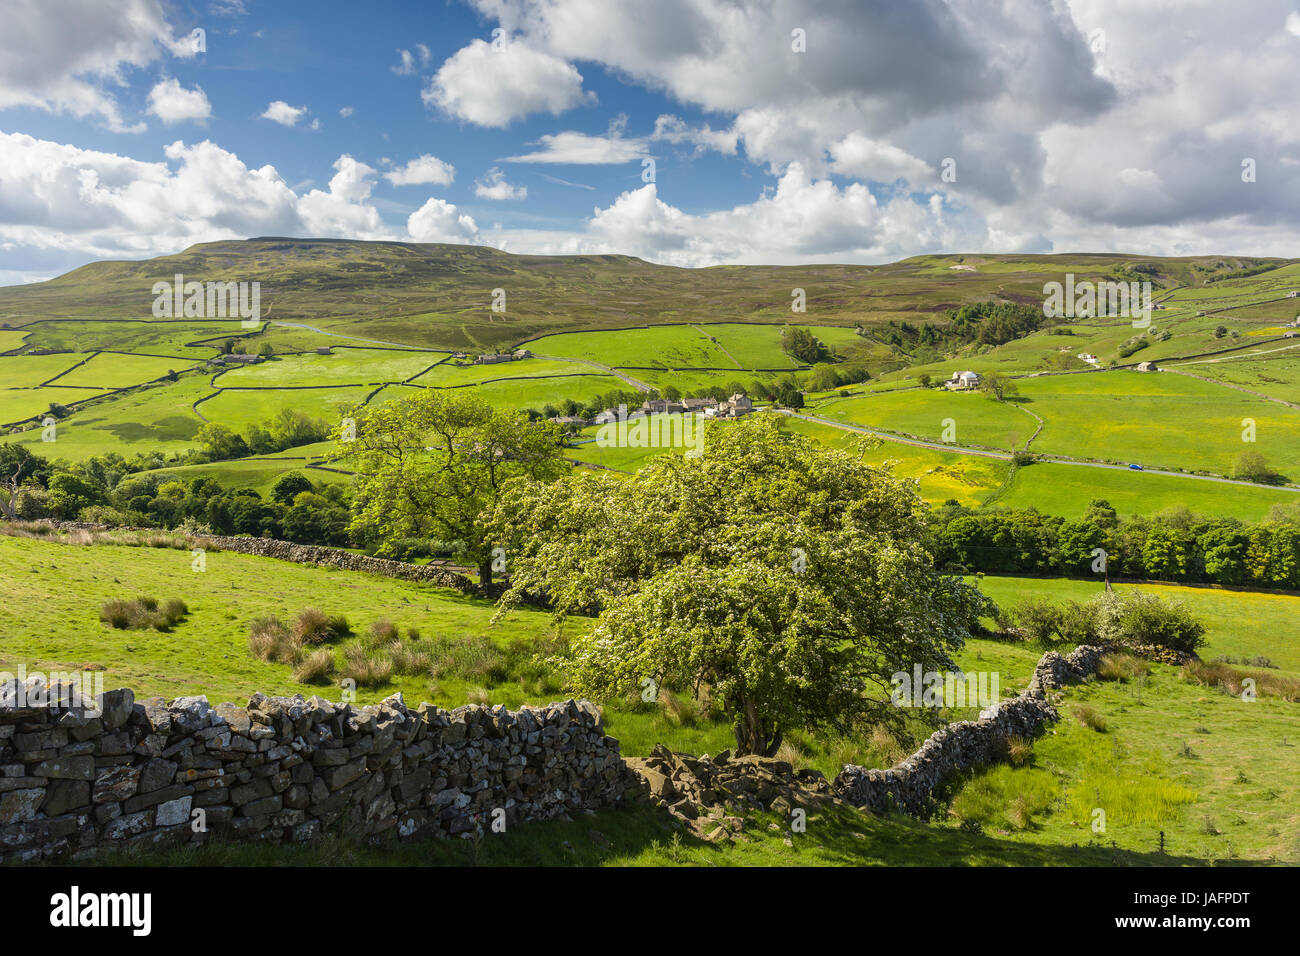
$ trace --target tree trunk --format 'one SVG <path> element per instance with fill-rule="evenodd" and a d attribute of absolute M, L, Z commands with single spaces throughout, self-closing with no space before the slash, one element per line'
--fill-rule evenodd
<path fill-rule="evenodd" d="M 486 592 L 490 587 L 492 583 L 492 576 L 493 572 L 492 568 L 493 562 L 490 558 L 484 561 L 480 561 L 478 568 L 479 583 L 480 589 Z"/>

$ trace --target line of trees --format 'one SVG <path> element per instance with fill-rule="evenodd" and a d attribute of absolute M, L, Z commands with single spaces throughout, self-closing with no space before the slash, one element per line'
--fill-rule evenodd
<path fill-rule="evenodd" d="M 1077 576 L 1109 575 L 1141 579 L 1289 589 L 1300 589 L 1300 505 L 1275 506 L 1267 521 L 1249 525 L 1236 519 L 1201 516 L 1183 507 L 1171 508 L 1152 516 L 1119 517 L 1106 500 L 1095 499 L 1079 519 L 1064 519 L 1029 510 L 972 511 L 951 501 L 931 513 L 929 545 L 941 567 L 992 573 L 1041 573 Z M 1098 563 L 1099 550 L 1105 554 L 1105 565 Z"/>

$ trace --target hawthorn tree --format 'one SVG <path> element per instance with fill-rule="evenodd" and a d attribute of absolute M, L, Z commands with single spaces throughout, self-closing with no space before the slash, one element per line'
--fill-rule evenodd
<path fill-rule="evenodd" d="M 480 399 L 429 388 L 410 398 L 363 409 L 356 417 L 354 439 L 346 440 L 341 427 L 337 436 L 349 467 L 357 473 L 351 528 L 377 531 L 381 539 L 381 553 L 390 553 L 393 541 L 408 537 L 429 537 L 457 544 L 459 557 L 478 567 L 481 587 L 491 584 L 494 544 L 479 518 L 494 505 L 503 485 L 511 478 L 524 477 L 543 484 L 570 470 L 561 456 L 562 430 L 552 422 L 531 422 L 521 413 L 498 410 Z"/>
<path fill-rule="evenodd" d="M 783 433 L 773 421 L 755 418 L 710 429 L 700 456 L 661 455 L 632 476 L 583 471 L 549 484 L 517 480 L 506 485 L 487 523 L 512 554 L 511 587 L 502 600 L 502 614 L 527 595 L 545 595 L 560 619 L 575 613 L 598 613 L 591 631 L 573 640 L 566 666 L 574 690 L 601 700 L 638 692 L 646 679 L 707 695 L 731 721 L 740 753 L 773 754 L 787 729 L 829 726 L 846 729 L 866 720 L 898 726 L 903 714 L 889 703 L 892 675 L 921 663 L 924 670 L 943 670 L 989 603 L 976 588 L 937 572 L 923 543 L 925 507 L 912 485 L 853 453 L 833 450 L 801 436 Z"/>

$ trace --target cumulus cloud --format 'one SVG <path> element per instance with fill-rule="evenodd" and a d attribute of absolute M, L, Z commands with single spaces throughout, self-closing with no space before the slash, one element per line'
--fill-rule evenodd
<path fill-rule="evenodd" d="M 503 171 L 497 167 L 492 167 L 485 174 L 483 178 L 475 181 L 475 195 L 480 198 L 499 201 L 512 200 L 524 200 L 527 196 L 527 188 L 523 186 L 516 186 L 507 182 Z"/>
<path fill-rule="evenodd" d="M 394 186 L 426 184 L 450 185 L 454 180 L 455 167 L 430 154 L 424 154 L 386 173 L 383 176 Z"/>
<path fill-rule="evenodd" d="M 345 106 L 340 109 L 338 115 L 342 118 L 347 118 L 353 115 L 354 111 L 354 108 L 350 106 Z"/>
<path fill-rule="evenodd" d="M 148 98 L 149 112 L 159 118 L 164 124 L 171 124 L 187 121 L 204 122 L 211 116 L 211 105 L 202 88 L 197 86 L 192 90 L 187 90 L 175 79 L 166 79 L 153 86 Z"/>
<path fill-rule="evenodd" d="M 512 42 L 497 48 L 482 40 L 475 40 L 445 61 L 422 93 L 423 102 L 455 117 L 480 126 L 505 127 L 515 120 L 534 113 L 547 112 L 556 115 L 578 106 L 597 102 L 594 93 L 583 92 L 583 78 L 574 66 L 560 58 L 522 43 Z"/>
<path fill-rule="evenodd" d="M 296 125 L 310 110 L 305 106 L 295 107 L 282 100 L 278 100 L 270 103 L 265 111 L 261 114 L 261 118 L 270 120 L 284 126 L 291 127 Z"/>
<path fill-rule="evenodd" d="M 16 0 L 5 5 L 3 29 L 0 33 L 0 109 L 22 106 L 98 120 L 115 132 L 137 132 L 146 128 L 144 123 L 128 123 L 111 88 L 123 86 L 126 70 L 147 66 L 165 55 L 188 57 L 194 55 L 187 37 L 176 37 L 158 0 L 106 0 L 87 4 L 74 0 Z"/>
<path fill-rule="evenodd" d="M 408 217 L 407 230 L 412 240 L 425 243 L 462 243 L 475 241 L 479 229 L 471 216 L 459 213 L 455 205 L 436 198 L 431 198 Z"/>

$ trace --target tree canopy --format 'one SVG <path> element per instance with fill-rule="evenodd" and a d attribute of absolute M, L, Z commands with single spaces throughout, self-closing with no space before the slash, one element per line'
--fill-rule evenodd
<path fill-rule="evenodd" d="M 397 539 L 426 536 L 458 544 L 458 556 L 478 566 L 481 585 L 491 582 L 493 544 L 478 519 L 494 505 L 504 483 L 518 476 L 545 483 L 570 470 L 560 455 L 563 431 L 551 422 L 531 422 L 521 413 L 498 410 L 480 399 L 429 388 L 409 398 L 362 409 L 356 416 L 355 439 L 340 443 L 348 466 L 357 473 L 353 526 L 375 530 L 384 542 L 379 551 L 386 554 Z"/>
<path fill-rule="evenodd" d="M 731 720 L 740 752 L 774 753 L 787 729 L 831 725 L 845 729 L 862 719 L 898 724 L 902 714 L 889 705 L 890 675 L 919 663 L 926 670 L 945 668 L 987 604 L 977 589 L 937 572 L 923 542 L 925 507 L 911 484 L 851 453 L 830 449 L 802 436 L 782 433 L 776 422 L 752 419 L 711 429 L 700 457 L 662 455 L 631 476 L 582 471 L 550 484 L 516 481 L 504 488 L 489 524 L 510 553 L 511 587 L 502 602 L 506 609 L 526 595 L 546 595 L 560 617 L 578 612 L 599 612 L 594 628 L 574 641 L 567 672 L 577 691 L 601 699 L 637 692 L 645 678 L 708 695 Z"/>

